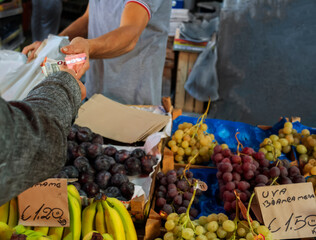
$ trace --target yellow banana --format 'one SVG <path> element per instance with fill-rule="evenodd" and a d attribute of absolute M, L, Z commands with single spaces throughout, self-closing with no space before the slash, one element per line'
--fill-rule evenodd
<path fill-rule="evenodd" d="M 71 235 L 70 227 L 65 227 L 63 232 L 63 236 L 62 239 L 65 240 L 67 236 L 68 238 L 68 239 L 71 239 L 72 236 Z M 69 235 L 71 237 L 69 238 Z"/>
<path fill-rule="evenodd" d="M 0 222 L 2 222 L 7 224 L 9 215 L 9 209 L 10 201 L 7 202 L 1 206 L 0 207 Z"/>
<path fill-rule="evenodd" d="M 9 227 L 6 223 L 2 222 L 0 222 L 0 239 L 3 240 L 10 240 L 12 235 L 14 231 L 13 229 Z"/>
<path fill-rule="evenodd" d="M 95 221 L 96 231 L 102 234 L 103 234 L 107 232 L 106 228 L 104 212 L 102 205 L 102 203 L 101 202 L 97 202 L 97 212 L 95 217 Z"/>
<path fill-rule="evenodd" d="M 106 233 L 104 234 L 102 234 L 103 240 L 114 240 L 112 236 L 110 234 Z"/>
<path fill-rule="evenodd" d="M 52 238 L 54 240 L 61 240 L 63 235 L 64 228 L 62 227 L 50 227 L 49 229 L 48 236 Z"/>
<path fill-rule="evenodd" d="M 62 239 L 67 240 L 80 240 L 81 230 L 81 208 L 76 198 L 75 198 L 70 194 L 68 194 L 68 199 L 70 218 L 70 232 Z"/>
<path fill-rule="evenodd" d="M 35 226 L 34 229 L 34 231 L 42 233 L 44 235 L 48 235 L 49 227 L 40 226 L 42 227 L 38 226 Z"/>
<path fill-rule="evenodd" d="M 85 237 L 85 235 L 94 230 L 94 219 L 96 214 L 96 210 L 97 202 L 93 202 L 93 203 L 89 205 L 85 208 L 84 209 L 82 213 L 82 237 Z"/>
<path fill-rule="evenodd" d="M 18 224 L 18 211 L 17 198 L 14 198 L 10 200 L 9 211 L 8 223 L 9 227 L 13 228 L 14 227 Z"/>
<path fill-rule="evenodd" d="M 134 224 L 129 213 L 125 207 L 122 202 L 115 198 L 108 197 L 106 200 L 109 204 L 112 207 L 117 211 L 120 216 L 121 219 L 124 227 L 125 235 L 130 240 L 137 240 L 137 234 L 135 229 Z"/>
<path fill-rule="evenodd" d="M 81 208 L 82 205 L 80 195 L 77 189 L 74 185 L 70 184 L 68 185 L 67 186 L 67 190 L 68 194 L 70 194 L 75 198 L 76 198 L 80 205 Z"/>
<path fill-rule="evenodd" d="M 107 227 L 108 233 L 112 235 L 114 239 L 115 240 L 124 240 L 126 239 L 125 234 L 123 223 L 119 214 L 115 209 L 110 206 L 107 202 L 103 200 L 102 203 L 104 209 L 106 225 Z"/>

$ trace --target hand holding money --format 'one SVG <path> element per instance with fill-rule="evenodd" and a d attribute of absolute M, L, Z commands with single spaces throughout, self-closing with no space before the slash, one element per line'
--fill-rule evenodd
<path fill-rule="evenodd" d="M 82 53 L 83 54 L 70 55 L 66 56 L 65 61 L 61 60 L 56 60 L 50 59 L 46 57 L 41 65 L 42 70 L 43 74 L 47 77 L 56 72 L 60 71 L 60 66 L 65 66 L 69 69 L 73 69 L 76 74 L 77 75 L 79 71 L 80 71 L 84 64 L 86 59 L 86 54 Z M 79 78 L 83 75 L 79 76 L 77 77 Z"/>

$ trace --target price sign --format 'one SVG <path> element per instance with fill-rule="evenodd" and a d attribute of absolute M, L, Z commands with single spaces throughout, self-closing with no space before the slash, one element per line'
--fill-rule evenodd
<path fill-rule="evenodd" d="M 22 193 L 18 196 L 19 214 L 20 214 L 19 223 L 25 226 L 31 226 L 68 227 L 69 225 L 68 195 L 67 190 L 67 179 L 49 179 L 40 183 L 36 184 Z"/>
<path fill-rule="evenodd" d="M 260 207 L 265 225 L 268 227 L 272 234 L 274 239 L 284 239 L 301 238 L 316 237 L 316 200 L 312 185 L 312 183 L 296 183 L 298 184 L 279 185 L 275 186 L 259 187 L 255 188 Z"/>

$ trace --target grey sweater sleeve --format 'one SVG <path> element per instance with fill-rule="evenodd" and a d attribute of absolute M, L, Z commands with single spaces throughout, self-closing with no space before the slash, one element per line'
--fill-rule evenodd
<path fill-rule="evenodd" d="M 79 86 L 75 79 L 67 72 L 59 72 L 47 78 L 33 89 L 23 101 L 7 102 L 0 98 L 0 201 L 1 205 L 33 185 L 50 177 L 57 173 L 66 162 L 67 136 L 72 122 L 75 118 L 81 102 L 81 95 Z"/>

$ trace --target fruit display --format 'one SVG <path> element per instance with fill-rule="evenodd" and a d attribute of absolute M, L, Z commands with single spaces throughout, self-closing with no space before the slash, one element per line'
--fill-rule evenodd
<path fill-rule="evenodd" d="M 316 159 L 316 134 L 310 134 L 310 131 L 308 129 L 304 129 L 300 132 L 293 128 L 293 124 L 290 122 L 285 122 L 283 127 L 278 131 L 278 135 L 274 134 L 264 139 L 260 146 L 259 151 L 264 153 L 266 158 L 270 161 L 274 160 L 281 155 L 281 151 L 286 154 L 291 151 L 291 146 L 294 146 L 296 151 L 298 154 L 298 160 L 302 163 L 306 164 L 309 159 Z"/>
<path fill-rule="evenodd" d="M 115 239 L 122 240 L 136 240 L 137 238 L 136 231 L 133 222 L 129 213 L 121 201 L 115 198 L 107 197 L 102 194 L 98 194 L 97 198 L 93 199 L 88 206 L 82 209 L 82 203 L 78 190 L 72 185 L 67 185 L 69 210 L 70 226 L 66 228 L 62 227 L 27 227 L 22 225 L 18 225 L 18 218 L 17 199 L 15 198 L 0 207 L 0 240 L 7 240 L 21 239 L 32 240 L 92 240 L 96 239 L 105 240 L 111 240 Z"/>
<path fill-rule="evenodd" d="M 62 178 L 78 178 L 78 181 L 73 183 L 79 191 L 80 195 L 92 198 L 101 191 L 110 197 L 115 197 L 123 201 L 127 201 L 131 199 L 134 193 L 134 184 L 130 182 L 128 176 L 143 174 L 147 175 L 153 171 L 153 167 L 157 164 L 157 158 L 152 155 L 146 154 L 144 150 L 137 148 L 131 152 L 125 149 L 119 150 L 113 146 L 102 148 L 103 140 L 102 135 L 95 134 L 88 128 L 74 125 L 71 130 L 68 136 L 68 156 L 67 165 L 57 174 L 53 177 Z"/>
<path fill-rule="evenodd" d="M 167 232 L 163 235 L 163 240 L 186 239 L 206 240 L 211 239 L 239 239 L 254 240 L 259 234 L 266 239 L 272 239 L 272 236 L 268 228 L 256 221 L 252 221 L 251 226 L 249 226 L 247 221 L 240 221 L 237 216 L 233 221 L 229 220 L 228 216 L 222 213 L 216 214 L 211 214 L 207 216 L 201 216 L 197 219 L 193 220 L 192 216 L 190 215 L 191 207 L 194 201 L 198 189 L 197 184 L 197 180 L 192 179 L 193 191 L 192 197 L 185 212 L 179 214 L 177 213 L 171 213 L 168 215 L 164 226 Z M 157 238 L 154 240 L 162 240 L 161 238 Z"/>
<path fill-rule="evenodd" d="M 184 168 L 181 168 L 176 171 L 175 170 L 171 170 L 164 174 L 160 171 L 157 175 L 157 186 L 156 199 L 155 206 L 158 213 L 161 211 L 165 212 L 166 214 L 170 214 L 175 212 L 179 214 L 186 212 L 193 195 L 194 188 L 193 185 L 193 173 L 187 170 L 184 177 Z M 193 218 L 197 218 L 199 211 L 195 208 L 190 208 L 190 216 Z M 196 196 L 200 196 L 202 194 L 201 190 L 197 190 Z M 193 204 L 198 204 L 198 198 L 194 198 Z"/>
<path fill-rule="evenodd" d="M 201 216 L 200 218 L 193 221 L 189 221 L 186 214 L 179 214 L 173 213 L 168 216 L 165 224 L 165 228 L 167 231 L 163 237 L 163 240 L 184 239 L 208 240 L 211 239 L 231 239 L 254 240 L 258 235 L 262 235 L 267 240 L 273 240 L 271 233 L 267 227 L 263 225 L 256 221 L 253 221 L 250 228 L 247 221 L 233 221 L 229 220 L 227 216 L 223 213 L 215 214 L 211 214 L 207 216 Z M 154 240 L 162 240 L 161 238 L 157 238 Z"/>
<path fill-rule="evenodd" d="M 103 239 L 109 239 L 126 240 L 124 239 L 136 240 L 137 236 L 135 228 L 133 222 L 129 213 L 125 207 L 122 202 L 115 198 L 106 197 L 102 194 L 99 194 L 94 200 L 91 204 L 84 208 L 82 214 L 82 234 L 83 240 L 90 239 L 89 237 L 93 235 L 94 233 L 98 233 L 102 235 Z"/>
<path fill-rule="evenodd" d="M 18 209 L 17 198 L 14 198 L 0 207 L 0 233 L 2 225 L 5 230 L 6 238 L 0 238 L 2 240 L 10 240 L 12 235 L 12 239 L 22 239 L 21 236 L 26 236 L 26 240 L 58 240 L 65 239 L 80 240 L 81 232 L 81 212 L 82 208 L 80 195 L 76 188 L 72 185 L 67 185 L 68 199 L 69 214 L 70 222 L 70 226 L 66 228 L 62 227 L 26 227 L 18 224 L 18 218 L 19 214 Z"/>
<path fill-rule="evenodd" d="M 279 160 L 271 163 L 265 156 L 264 152 L 255 152 L 252 148 L 248 147 L 243 148 L 241 153 L 233 154 L 230 149 L 223 149 L 218 144 L 214 149 L 214 153 L 212 158 L 218 170 L 217 177 L 219 185 L 220 197 L 224 203 L 224 209 L 228 214 L 232 214 L 231 218 L 234 218 L 236 207 L 236 198 L 234 191 L 238 192 L 242 202 L 247 206 L 251 195 L 254 191 L 254 187 L 266 186 L 274 183 L 283 184 L 300 183 L 305 182 L 305 178 L 302 176 L 298 167 L 290 165 L 289 161 L 285 160 Z"/>
<path fill-rule="evenodd" d="M 213 134 L 206 133 L 208 126 L 204 123 L 193 125 L 190 123 L 185 122 L 180 124 L 168 144 L 171 150 L 174 154 L 174 158 L 177 163 L 185 164 L 189 162 L 192 164 L 197 164 L 206 163 L 210 161 L 210 157 L 213 153 L 213 150 L 217 143 Z"/>

